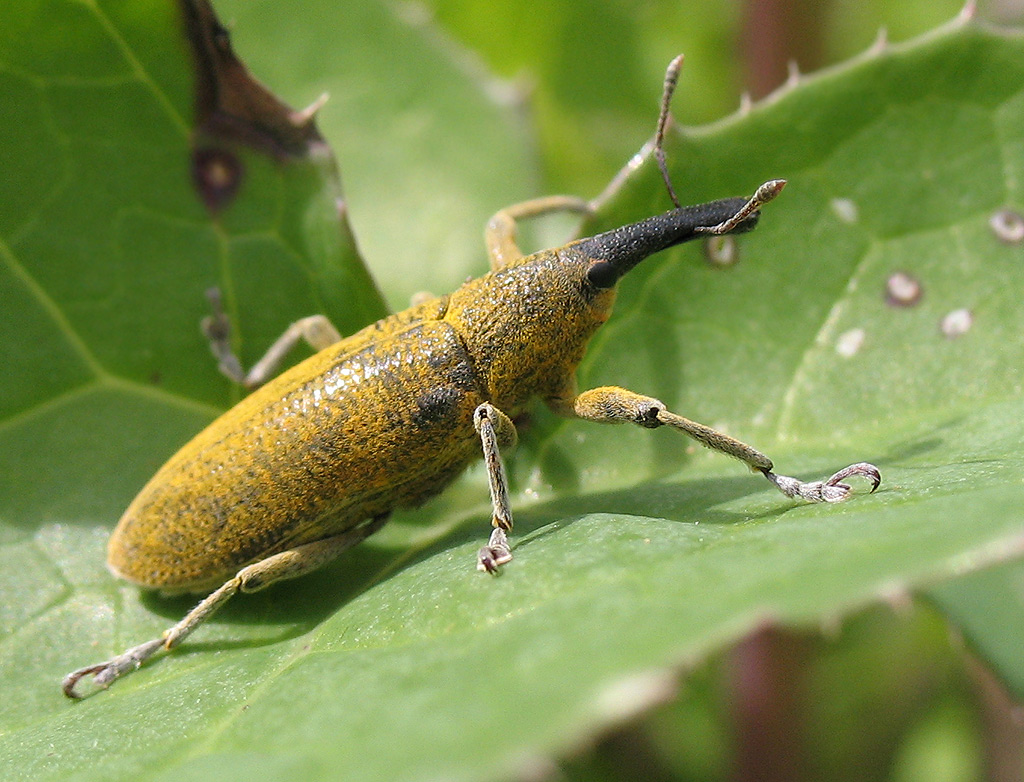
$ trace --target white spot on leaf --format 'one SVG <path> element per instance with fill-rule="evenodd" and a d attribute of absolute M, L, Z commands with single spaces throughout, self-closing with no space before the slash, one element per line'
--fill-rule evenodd
<path fill-rule="evenodd" d="M 943 335 L 950 339 L 954 339 L 968 332 L 971 328 L 973 324 L 973 315 L 969 309 L 961 308 L 952 311 L 945 316 L 941 321 L 940 328 Z"/>
<path fill-rule="evenodd" d="M 845 332 L 838 337 L 836 344 L 836 352 L 842 357 L 849 358 L 857 354 L 863 345 L 866 335 L 864 328 L 854 328 Z"/>
<path fill-rule="evenodd" d="M 888 278 L 886 284 L 886 302 L 892 306 L 899 307 L 910 307 L 915 305 L 920 301 L 923 294 L 923 289 L 920 281 L 908 273 L 901 271 L 897 271 Z"/>
<path fill-rule="evenodd" d="M 998 239 L 1006 244 L 1019 244 L 1024 241 L 1024 216 L 1010 209 L 1001 209 L 992 215 L 989 221 L 989 225 Z"/>
<path fill-rule="evenodd" d="M 833 212 L 839 220 L 847 224 L 856 224 L 859 219 L 859 209 L 857 205 L 853 200 L 846 198 L 835 198 L 831 200 L 830 205 Z"/>

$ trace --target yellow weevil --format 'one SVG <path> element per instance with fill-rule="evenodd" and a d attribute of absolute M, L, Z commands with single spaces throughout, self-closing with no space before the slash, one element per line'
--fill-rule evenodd
<path fill-rule="evenodd" d="M 483 451 L 493 507 L 493 532 L 477 558 L 478 569 L 493 572 L 512 558 L 507 535 L 513 524 L 499 449 L 513 445 L 517 435 L 511 419 L 538 397 L 557 413 L 599 423 L 631 423 L 648 428 L 669 426 L 761 472 L 785 494 L 814 502 L 844 500 L 851 491 L 844 478 L 861 474 L 877 488 L 881 476 L 872 464 L 853 464 L 824 481 L 807 483 L 774 473 L 771 459 L 746 444 L 671 412 L 659 400 L 613 386 L 577 392 L 574 373 L 594 332 L 609 316 L 618 279 L 650 254 L 699 237 L 749 231 L 756 225 L 759 207 L 777 195 L 785 182 L 776 179 L 762 185 L 751 199 L 731 198 L 675 210 L 557 248 L 523 257 L 515 242 L 515 221 L 556 210 L 588 211 L 588 203 L 567 196 L 538 199 L 498 212 L 484 232 L 492 271 L 450 294 L 421 303 L 342 339 L 325 317 L 315 316 L 295 322 L 246 376 L 227 347 L 223 315 L 207 321 L 207 330 L 226 373 L 256 390 L 191 440 L 156 473 L 126 510 L 108 544 L 108 566 L 119 577 L 161 592 L 211 592 L 188 615 L 161 635 L 106 661 L 71 672 L 63 681 L 64 694 L 77 698 L 76 684 L 89 674 L 103 688 L 159 651 L 179 644 L 237 592 L 252 592 L 313 571 L 381 528 L 393 509 L 415 506 L 444 489 Z M 263 386 L 282 356 L 302 337 L 320 351 Z M 661 140 L 679 64 L 676 59 L 667 76 L 655 152 L 664 173 Z"/>

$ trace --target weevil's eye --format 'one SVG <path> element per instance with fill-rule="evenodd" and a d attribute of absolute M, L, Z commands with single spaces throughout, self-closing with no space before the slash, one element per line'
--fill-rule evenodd
<path fill-rule="evenodd" d="M 606 261 L 595 261 L 587 270 L 586 275 L 588 282 L 596 288 L 603 289 L 614 287 L 618 280 L 618 272 L 612 264 Z"/>

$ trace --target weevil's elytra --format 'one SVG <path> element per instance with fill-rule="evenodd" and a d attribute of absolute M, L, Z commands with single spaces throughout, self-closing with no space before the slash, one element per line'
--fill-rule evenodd
<path fill-rule="evenodd" d="M 454 429 L 458 424 L 458 413 L 465 395 L 458 387 L 451 385 L 445 385 L 423 393 L 415 399 L 416 409 L 413 414 L 412 423 L 415 427 L 440 424 Z"/>
<path fill-rule="evenodd" d="M 78 697 L 77 682 L 90 674 L 102 689 L 162 649 L 174 648 L 238 592 L 251 592 L 313 571 L 379 529 L 394 509 L 416 506 L 442 490 L 475 459 L 484 458 L 493 508 L 491 537 L 477 556 L 477 568 L 491 573 L 511 560 L 512 516 L 501 453 L 517 440 L 512 418 L 538 398 L 559 414 L 598 423 L 629 423 L 647 428 L 668 426 L 759 471 L 785 495 L 815 502 L 837 502 L 850 495 L 845 478 L 859 474 L 877 488 L 881 477 L 873 465 L 857 463 L 824 480 L 808 483 L 774 473 L 771 459 L 750 446 L 668 410 L 659 400 L 617 386 L 578 391 L 574 373 L 592 335 L 609 318 L 619 279 L 651 254 L 695 238 L 747 232 L 756 226 L 760 207 L 780 193 L 783 180 L 764 183 L 750 199 L 730 198 L 671 211 L 557 248 L 523 256 L 515 243 L 515 221 L 556 210 L 586 211 L 586 203 L 561 195 L 520 204 L 497 214 L 484 232 L 492 270 L 445 297 L 428 300 L 342 339 L 322 315 L 294 323 L 247 375 L 227 346 L 227 324 L 213 295 L 214 316 L 204 326 L 224 373 L 256 390 L 198 434 L 157 472 L 126 510 L 110 540 L 107 560 L 114 573 L 141 586 L 173 592 L 211 592 L 188 615 L 166 632 L 107 661 L 69 673 L 62 685 L 67 696 Z M 267 383 L 276 363 L 303 337 L 320 351 Z M 659 131 L 661 138 L 677 62 L 667 80 Z"/>
<path fill-rule="evenodd" d="M 110 567 L 120 576 L 141 585 L 171 591 L 202 591 L 222 583 L 244 566 L 271 554 L 347 529 L 394 508 L 419 504 L 453 479 L 478 451 L 471 413 L 485 398 L 470 369 L 469 358 L 455 329 L 441 321 L 426 321 L 410 326 L 400 326 L 390 336 L 350 350 L 345 340 L 285 373 L 229 410 L 170 460 L 142 490 L 113 535 L 108 548 Z M 423 415 L 421 401 L 432 396 L 431 415 Z M 414 474 L 419 480 L 400 479 Z"/>

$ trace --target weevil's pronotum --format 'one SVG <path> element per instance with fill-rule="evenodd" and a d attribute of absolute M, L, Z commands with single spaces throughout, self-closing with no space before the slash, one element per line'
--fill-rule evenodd
<path fill-rule="evenodd" d="M 732 198 L 681 208 L 557 248 L 523 257 L 515 242 L 515 221 L 557 210 L 588 211 L 587 202 L 565 196 L 539 199 L 500 211 L 484 231 L 492 270 L 446 296 L 434 298 L 371 325 L 343 340 L 323 316 L 307 318 L 294 324 L 246 376 L 226 345 L 223 316 L 208 321 L 207 330 L 226 373 L 256 390 L 173 455 L 130 504 L 109 541 L 108 564 L 117 577 L 163 592 L 210 592 L 187 616 L 161 635 L 108 660 L 67 674 L 62 689 L 74 698 L 78 681 L 89 675 L 103 688 L 163 648 L 174 648 L 237 592 L 252 592 L 313 571 L 378 530 L 394 509 L 418 505 L 445 487 L 483 453 L 493 505 L 493 532 L 477 558 L 478 569 L 492 572 L 509 561 L 512 518 L 500 452 L 517 440 L 512 418 L 538 397 L 557 413 L 599 423 L 630 423 L 649 428 L 669 426 L 758 470 L 786 495 L 814 502 L 844 500 L 850 492 L 844 478 L 861 474 L 877 487 L 881 478 L 873 465 L 855 464 L 822 481 L 807 483 L 774 473 L 771 460 L 750 446 L 668 410 L 659 400 L 614 386 L 578 392 L 573 374 L 593 333 L 609 316 L 619 279 L 650 254 L 695 238 L 750 231 L 758 220 L 760 207 L 777 195 L 785 182 L 774 180 L 763 184 L 750 199 Z M 320 351 L 264 385 L 276 363 L 302 337 Z M 659 162 L 667 108 L 680 64 L 677 59 L 668 71 L 656 146 Z"/>

